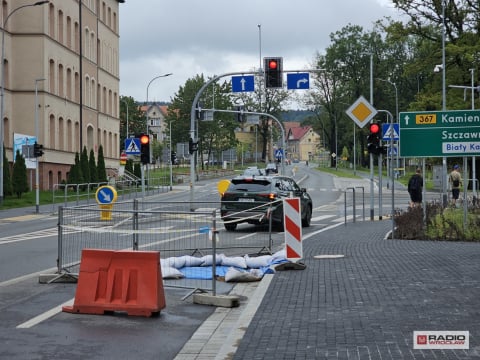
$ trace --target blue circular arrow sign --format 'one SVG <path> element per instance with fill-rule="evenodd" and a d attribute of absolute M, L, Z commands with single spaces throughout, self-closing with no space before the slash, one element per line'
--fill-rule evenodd
<path fill-rule="evenodd" d="M 108 186 L 102 186 L 97 189 L 96 194 L 96 200 L 98 204 L 102 204 L 106 205 L 114 203 L 117 199 L 117 193 L 115 189 L 111 186 L 106 185 Z"/>

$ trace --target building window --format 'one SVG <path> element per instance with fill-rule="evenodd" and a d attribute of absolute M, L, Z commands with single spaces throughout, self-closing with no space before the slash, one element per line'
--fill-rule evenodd
<path fill-rule="evenodd" d="M 55 94 L 55 64 L 53 59 L 51 59 L 49 63 L 49 79 L 50 89 L 50 93 Z"/>
<path fill-rule="evenodd" d="M 67 82 L 66 95 L 67 99 L 71 100 L 72 98 L 72 71 L 69 67 L 67 70 Z"/>
<path fill-rule="evenodd" d="M 60 10 L 59 9 L 58 16 L 58 41 L 62 44 L 63 44 L 64 38 L 63 32 L 64 30 L 63 16 L 63 12 Z"/>
<path fill-rule="evenodd" d="M 62 64 L 59 64 L 58 69 L 58 88 L 59 96 L 64 97 L 65 97 L 64 86 L 64 69 Z"/>
<path fill-rule="evenodd" d="M 69 16 L 67 16 L 67 29 L 66 27 L 67 35 L 67 41 L 66 43 L 68 48 L 71 49 L 72 47 L 72 24 L 71 17 Z"/>

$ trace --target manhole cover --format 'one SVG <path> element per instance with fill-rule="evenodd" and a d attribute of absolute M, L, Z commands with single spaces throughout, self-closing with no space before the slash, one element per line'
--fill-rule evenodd
<path fill-rule="evenodd" d="M 317 259 L 332 259 L 343 258 L 346 256 L 342 254 L 331 254 L 329 255 L 315 255 L 314 258 Z"/>

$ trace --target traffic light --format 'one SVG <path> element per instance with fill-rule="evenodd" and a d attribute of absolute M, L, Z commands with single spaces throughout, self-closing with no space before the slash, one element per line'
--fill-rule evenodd
<path fill-rule="evenodd" d="M 378 154 L 382 153 L 382 147 L 380 143 L 380 125 L 376 123 L 371 123 L 369 128 L 370 132 L 370 133 L 367 138 L 367 149 L 369 153 L 378 155 Z"/>
<path fill-rule="evenodd" d="M 150 139 L 149 135 L 145 134 L 140 134 L 139 137 L 140 142 L 141 162 L 143 164 L 149 164 L 150 162 Z"/>
<path fill-rule="evenodd" d="M 41 157 L 44 153 L 43 149 L 43 145 L 36 142 L 34 144 L 34 157 Z"/>
<path fill-rule="evenodd" d="M 194 152 L 198 150 L 198 142 L 194 142 L 192 138 L 190 138 L 189 141 L 189 154 L 193 154 Z"/>
<path fill-rule="evenodd" d="M 194 150 L 193 140 L 191 137 L 189 140 L 189 153 L 190 155 L 193 154 Z"/>
<path fill-rule="evenodd" d="M 244 113 L 244 106 L 236 106 L 236 112 L 237 110 L 236 117 L 237 121 L 241 123 L 244 123 L 246 121 L 246 117 Z"/>
<path fill-rule="evenodd" d="M 202 105 L 199 101 L 195 109 L 195 113 L 196 119 L 201 121 L 205 120 L 205 114 L 202 110 Z"/>
<path fill-rule="evenodd" d="M 274 57 L 272 58 L 264 58 L 265 80 L 265 88 L 282 88 L 283 84 L 283 58 L 279 57 Z"/>
<path fill-rule="evenodd" d="M 171 151 L 171 164 L 176 165 L 178 161 L 177 159 L 177 155 L 175 151 Z"/>

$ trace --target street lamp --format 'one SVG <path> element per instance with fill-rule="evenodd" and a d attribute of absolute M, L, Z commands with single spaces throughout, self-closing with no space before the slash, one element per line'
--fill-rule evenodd
<path fill-rule="evenodd" d="M 446 3 L 445 5 L 446 0 L 442 0 L 442 111 L 446 111 L 446 71 L 445 50 L 445 9 Z M 442 201 L 444 206 L 446 206 L 448 200 L 447 191 L 447 162 L 446 157 L 442 157 Z"/>
<path fill-rule="evenodd" d="M 129 137 L 129 111 L 128 102 L 126 100 L 122 100 L 122 101 L 126 106 L 126 139 L 130 138 Z"/>
<path fill-rule="evenodd" d="M 147 135 L 149 135 L 149 126 L 148 121 L 149 123 L 148 105 L 148 101 L 149 96 L 148 95 L 149 91 L 149 87 L 153 81 L 159 78 L 166 77 L 173 75 L 172 73 L 168 73 L 166 74 L 154 77 L 155 78 L 151 79 L 147 86 L 146 100 L 147 104 L 146 119 L 147 125 L 146 129 L 147 131 Z"/>
<path fill-rule="evenodd" d="M 49 0 L 42 1 L 38 1 L 32 4 L 23 5 L 16 8 L 11 11 L 6 17 L 3 23 L 2 30 L 2 42 L 1 61 L 0 65 L 1 67 L 1 71 L 0 110 L 0 138 L 1 142 L 0 147 L 0 205 L 4 204 L 3 203 L 4 183 L 3 173 L 4 163 L 4 154 L 3 150 L 4 140 L 4 104 L 5 90 L 4 92 L 5 84 L 5 64 L 4 66 L 5 58 L 5 29 L 8 19 L 17 11 L 23 8 L 41 5 L 49 3 Z"/>
<path fill-rule="evenodd" d="M 172 151 L 172 121 L 170 121 L 169 126 L 169 139 L 170 157 L 170 165 L 169 169 L 170 181 L 170 191 L 172 191 L 173 186 L 173 170 Z"/>
<path fill-rule="evenodd" d="M 39 132 L 38 109 L 39 106 L 38 101 L 38 82 L 47 80 L 44 78 L 38 78 L 40 79 L 35 79 L 35 114 L 34 112 L 35 120 L 35 131 L 36 143 L 39 143 Z M 38 215 L 39 211 L 39 159 L 40 158 L 36 157 L 35 179 L 36 179 L 35 185 L 36 193 L 36 212 Z"/>

